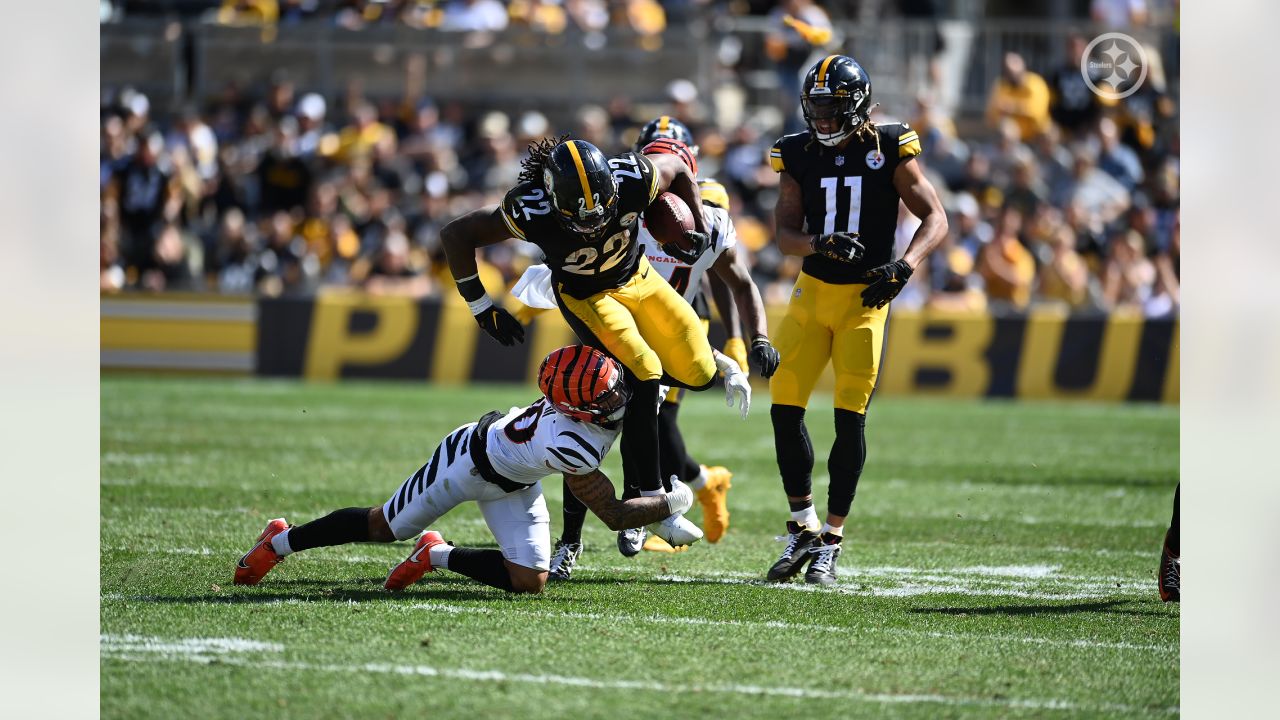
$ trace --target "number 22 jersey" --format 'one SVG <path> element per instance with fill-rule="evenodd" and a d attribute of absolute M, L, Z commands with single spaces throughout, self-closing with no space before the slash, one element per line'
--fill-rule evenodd
<path fill-rule="evenodd" d="M 804 217 L 804 232 L 811 234 L 829 234 L 835 232 L 856 232 L 866 249 L 864 256 L 856 263 L 846 263 L 817 254 L 806 256 L 802 268 L 806 274 L 828 283 L 847 284 L 865 282 L 866 271 L 892 261 L 900 197 L 892 181 L 897 166 L 922 152 L 918 134 L 906 124 L 893 123 L 874 126 L 879 138 L 862 139 L 855 134 L 843 148 L 822 146 L 806 132 L 782 136 L 770 150 L 770 164 L 774 171 L 788 174 L 800 185 Z"/>
<path fill-rule="evenodd" d="M 639 268 L 640 245 L 633 230 L 640 216 L 659 194 L 658 175 L 651 162 L 641 154 L 626 152 L 609 158 L 608 162 L 618 189 L 617 210 L 603 231 L 591 240 L 564 227 L 556 216 L 549 197 L 540 183 L 527 181 L 519 184 L 507 193 L 501 205 L 503 219 L 512 236 L 537 244 L 542 251 L 561 292 L 577 299 L 584 300 L 596 294 L 623 286 Z"/>

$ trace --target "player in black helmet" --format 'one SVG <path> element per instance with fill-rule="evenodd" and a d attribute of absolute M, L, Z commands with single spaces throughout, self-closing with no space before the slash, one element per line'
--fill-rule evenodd
<path fill-rule="evenodd" d="M 556 301 L 564 317 L 583 343 L 603 350 L 622 364 L 632 391 L 621 442 L 625 478 L 647 495 L 661 494 L 657 418 L 660 383 L 698 390 L 711 386 L 717 371 L 717 362 L 697 316 L 687 302 L 650 266 L 633 232 L 643 211 L 664 191 L 671 191 L 695 209 L 701 204 L 693 172 L 679 157 L 668 154 L 647 155 L 630 152 L 608 157 L 588 142 L 563 137 L 532 145 L 518 182 L 499 205 L 484 207 L 452 221 L 441 230 L 441 241 L 458 288 L 481 327 L 505 346 L 523 341 L 523 328 L 513 315 L 491 301 L 477 277 L 475 249 L 517 237 L 539 245 L 551 274 Z M 668 246 L 666 251 L 694 263 L 710 243 L 702 213 L 693 213 L 695 230 L 685 233 L 693 249 Z"/>
<path fill-rule="evenodd" d="M 865 417 L 878 372 L 888 306 L 918 266 L 947 233 L 946 217 L 936 193 L 914 158 L 922 152 L 919 137 L 907 124 L 872 124 L 871 83 L 864 69 L 849 56 L 831 55 L 813 65 L 803 81 L 802 108 L 808 131 L 781 137 L 770 150 L 771 167 L 781 175 L 776 210 L 776 240 L 783 253 L 804 256 L 802 272 L 794 288 L 787 315 L 773 336 L 782 361 L 771 383 L 772 413 L 777 462 L 791 510 L 787 547 L 767 573 L 770 580 L 787 581 L 806 568 L 806 582 L 821 584 L 833 583 L 844 527 L 866 456 Z M 836 437 L 827 460 L 830 479 L 826 520 L 820 524 L 812 499 L 811 478 L 814 456 L 804 419 L 809 397 L 828 360 L 834 364 Z M 922 222 L 903 256 L 894 258 L 894 238 L 900 199 Z"/>

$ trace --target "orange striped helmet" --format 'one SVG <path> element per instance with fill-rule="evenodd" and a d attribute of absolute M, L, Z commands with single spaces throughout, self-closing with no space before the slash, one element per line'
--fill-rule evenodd
<path fill-rule="evenodd" d="M 538 381 L 540 390 L 557 411 L 576 420 L 602 425 L 614 423 L 622 418 L 630 395 L 620 364 L 596 349 L 580 345 L 572 345 L 555 350 L 545 358 L 539 370 Z"/>
<path fill-rule="evenodd" d="M 640 152 L 645 155 L 658 154 L 671 154 L 680 158 L 690 169 L 695 177 L 698 171 L 696 152 L 683 142 L 668 138 L 659 138 L 644 146 Z"/>

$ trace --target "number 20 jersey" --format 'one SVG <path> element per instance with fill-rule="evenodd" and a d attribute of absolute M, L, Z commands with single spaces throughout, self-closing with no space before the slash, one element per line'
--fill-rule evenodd
<path fill-rule="evenodd" d="M 868 270 L 892 261 L 900 197 L 892 182 L 897 166 L 922 152 L 917 132 L 905 124 L 892 123 L 874 126 L 880 138 L 862 139 L 855 134 L 844 148 L 823 146 L 805 132 L 783 136 L 772 147 L 769 160 L 774 171 L 790 175 L 800 185 L 805 224 L 804 231 L 811 234 L 828 234 L 834 232 L 856 232 L 867 250 L 857 263 L 845 263 L 815 253 L 804 258 L 803 269 L 805 273 L 830 284 L 862 283 Z"/>
<path fill-rule="evenodd" d="M 507 193 L 501 207 L 504 222 L 514 236 L 538 245 L 544 254 L 554 282 L 561 286 L 560 291 L 574 298 L 584 300 L 598 293 L 623 286 L 637 271 L 640 257 L 639 243 L 633 230 L 640 216 L 659 193 L 657 172 L 650 161 L 641 154 L 627 152 L 611 157 L 608 161 L 618 188 L 617 209 L 604 231 L 590 240 L 564 227 L 556 216 L 549 198 L 540 182 L 522 182 Z"/>
<path fill-rule="evenodd" d="M 599 468 L 619 433 L 619 428 L 609 428 L 575 420 L 556 411 L 543 397 L 527 407 L 514 407 L 489 427 L 486 445 L 489 460 L 499 474 L 517 483 L 529 485 L 550 474 L 557 473 L 584 475 Z"/>

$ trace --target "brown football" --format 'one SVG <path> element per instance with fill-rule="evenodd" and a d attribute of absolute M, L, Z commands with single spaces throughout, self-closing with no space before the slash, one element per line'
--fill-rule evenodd
<path fill-rule="evenodd" d="M 659 244 L 672 244 L 686 250 L 691 250 L 694 246 L 684 237 L 684 233 L 695 229 L 694 220 L 691 210 L 680 197 L 670 192 L 664 192 L 645 210 L 644 219 L 646 227 Z"/>

